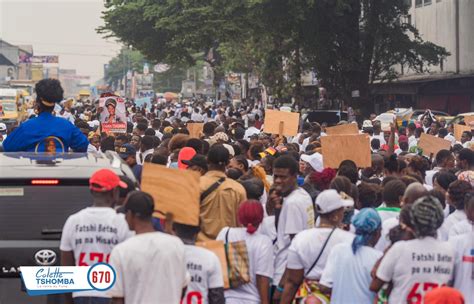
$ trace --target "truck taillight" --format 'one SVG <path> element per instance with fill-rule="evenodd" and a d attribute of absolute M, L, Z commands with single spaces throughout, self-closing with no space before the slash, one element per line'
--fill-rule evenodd
<path fill-rule="evenodd" d="M 32 180 L 31 183 L 33 185 L 57 185 L 59 184 L 59 180 L 55 179 L 34 179 L 36 180 Z"/>

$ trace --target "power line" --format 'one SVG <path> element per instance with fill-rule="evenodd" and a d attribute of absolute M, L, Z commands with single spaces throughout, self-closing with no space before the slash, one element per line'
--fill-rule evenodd
<path fill-rule="evenodd" d="M 13 40 L 9 40 L 9 42 L 17 44 L 29 44 L 34 46 L 35 45 L 45 45 L 62 46 L 81 47 L 107 47 L 106 45 L 94 44 L 75 44 L 55 43 L 49 43 L 30 41 L 23 41 Z M 105 43 L 112 44 L 118 46 L 120 46 L 120 44 L 104 40 Z"/>
<path fill-rule="evenodd" d="M 54 51 L 38 51 L 34 54 L 41 56 L 41 53 L 48 53 L 48 55 L 54 54 L 55 55 L 67 55 L 80 56 L 99 57 L 105 57 L 112 58 L 118 55 L 119 54 L 95 54 L 77 53 L 60 52 Z"/>

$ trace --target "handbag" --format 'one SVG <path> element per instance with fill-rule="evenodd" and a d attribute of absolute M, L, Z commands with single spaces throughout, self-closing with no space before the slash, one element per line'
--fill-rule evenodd
<path fill-rule="evenodd" d="M 295 304 L 330 304 L 330 298 L 319 290 L 319 286 L 317 281 L 311 280 L 304 280 L 304 281 L 299 288 L 294 301 Z M 327 238 L 323 245 L 321 250 L 314 262 L 305 274 L 305 277 L 309 275 L 309 274 L 313 269 L 321 257 L 331 237 L 336 229 L 336 227 L 334 227 Z"/>
<path fill-rule="evenodd" d="M 228 271 L 229 282 L 230 288 L 236 288 L 242 285 L 246 284 L 250 282 L 250 278 L 249 263 L 248 253 L 245 241 L 241 241 L 229 243 L 228 240 L 229 228 L 226 233 L 225 238 L 225 249 Z"/>

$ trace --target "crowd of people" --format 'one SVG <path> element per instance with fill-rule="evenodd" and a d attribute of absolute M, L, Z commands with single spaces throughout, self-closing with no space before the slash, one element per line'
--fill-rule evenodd
<path fill-rule="evenodd" d="M 235 109 L 231 105 L 181 102 L 158 104 L 140 108 L 127 101 L 127 131 L 122 134 L 101 134 L 95 105 L 78 103 L 72 108 L 54 114 L 54 104 L 62 101 L 62 90 L 57 82 L 45 79 L 36 86 L 38 113 L 9 133 L 3 143 L 4 151 L 32 151 L 41 136 L 57 136 L 64 142 L 65 148 L 80 152 L 99 152 L 115 151 L 130 167 L 139 183 L 143 164 L 149 162 L 181 170 L 192 170 L 200 173 L 200 226 L 193 226 L 154 219 L 154 199 L 126 177 L 119 177 L 109 170 L 98 171 L 90 179 L 92 206 L 69 217 L 64 226 L 61 242 L 61 265 L 89 265 L 106 260 L 116 269 L 117 279 L 111 290 L 73 293 L 74 303 L 258 303 L 474 303 L 474 152 L 471 148 L 472 133 L 464 132 L 460 142 L 456 142 L 451 125 L 427 113 L 402 127 L 392 124 L 390 130 L 384 131 L 374 115 L 360 125 L 360 131 L 370 137 L 372 166 L 360 169 L 352 160 L 345 160 L 336 168 L 325 168 L 319 139 L 325 135 L 325 122 L 301 123 L 299 133 L 292 138 L 263 133 L 264 110 L 260 104 Z M 247 252 L 249 280 L 224 289 L 223 270 L 217 256 L 209 250 L 196 246 L 196 242 L 216 240 L 229 244 L 245 242 Z M 426 158 L 417 145 L 422 132 L 452 141 L 451 148 Z M 204 122 L 201 136 L 191 137 L 186 125 L 191 122 Z M 86 239 L 104 240 L 91 246 Z"/>

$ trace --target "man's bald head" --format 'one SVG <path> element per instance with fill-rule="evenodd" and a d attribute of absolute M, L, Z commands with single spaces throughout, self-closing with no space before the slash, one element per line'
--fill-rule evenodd
<path fill-rule="evenodd" d="M 406 189 L 403 198 L 402 202 L 402 206 L 406 205 L 410 205 L 412 204 L 418 199 L 429 194 L 426 188 L 420 183 L 416 182 L 409 185 Z"/>

